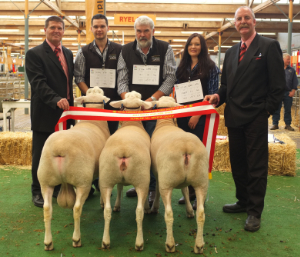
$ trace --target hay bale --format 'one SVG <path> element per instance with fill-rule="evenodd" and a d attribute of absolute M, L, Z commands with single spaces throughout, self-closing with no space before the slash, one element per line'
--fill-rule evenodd
<path fill-rule="evenodd" d="M 32 159 L 32 132 L 2 132 L 0 135 L 0 164 L 5 165 L 31 165 Z"/>
<path fill-rule="evenodd" d="M 219 114 L 220 115 L 224 115 L 224 111 L 226 104 L 225 103 L 223 104 L 217 108 L 215 108 L 216 110 Z"/>
<path fill-rule="evenodd" d="M 212 169 L 214 170 L 221 171 L 227 171 L 231 172 L 231 167 L 229 157 L 229 144 L 228 139 L 222 140 L 217 140 L 219 139 L 216 140 L 214 156 L 213 165 Z"/>
<path fill-rule="evenodd" d="M 292 176 L 296 176 L 296 144 L 288 135 L 284 134 L 277 134 L 276 138 L 286 143 L 285 144 L 273 143 L 269 143 L 269 154 L 268 173 L 269 175 Z M 224 171 L 231 171 L 231 167 L 229 157 L 229 144 L 228 139 L 224 140 L 216 140 L 214 157 L 213 166 L 213 170 Z"/>
<path fill-rule="evenodd" d="M 225 120 L 223 115 L 219 115 L 219 125 L 217 133 L 217 135 L 221 135 L 226 136 L 228 135 L 228 131 L 226 126 L 225 125 Z"/>
<path fill-rule="evenodd" d="M 276 138 L 286 143 L 284 144 L 274 143 L 269 143 L 269 158 L 268 171 L 269 175 L 277 175 L 292 176 L 296 176 L 296 143 L 286 134 L 276 134 Z"/>

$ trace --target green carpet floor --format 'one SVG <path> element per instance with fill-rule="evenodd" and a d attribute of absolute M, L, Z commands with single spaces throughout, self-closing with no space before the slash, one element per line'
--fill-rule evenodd
<path fill-rule="evenodd" d="M 102 209 L 100 208 L 98 191 L 84 206 L 81 224 L 82 242 L 83 246 L 76 249 L 72 247 L 73 219 L 71 210 L 61 209 L 53 198 L 53 216 L 52 227 L 54 250 L 50 252 L 46 252 L 43 245 L 44 235 L 43 210 L 32 205 L 30 192 L 31 176 L 30 170 L 21 169 L 10 166 L 3 166 L 0 170 L 0 256 L 25 256 L 29 257 L 52 256 L 60 257 L 65 256 L 106 256 L 111 257 L 142 256 L 196 256 L 193 252 L 194 239 L 195 219 L 187 219 L 185 213 L 185 206 L 176 203 L 181 196 L 181 190 L 173 190 L 174 236 L 177 245 L 175 253 L 171 254 L 165 252 L 164 244 L 166 235 L 164 219 L 164 208 L 161 200 L 160 214 L 154 215 L 145 215 L 143 225 L 145 245 L 143 252 L 136 252 L 134 248 L 136 233 L 135 211 L 136 199 L 125 197 L 125 190 L 131 187 L 125 187 L 121 205 L 121 212 L 112 214 L 110 234 L 111 238 L 111 249 L 107 250 L 101 249 L 104 222 Z M 224 256 L 247 257 L 288 256 L 295 257 L 300 256 L 300 171 L 298 166 L 297 177 L 285 177 L 269 176 L 267 193 L 261 228 L 258 232 L 252 233 L 243 230 L 246 214 L 227 214 L 222 212 L 222 206 L 227 203 L 235 203 L 235 189 L 232 178 L 231 173 L 213 172 L 213 178 L 210 182 L 208 198 L 205 209 L 206 217 L 204 232 L 205 245 L 204 256 Z M 116 197 L 116 189 L 114 189 L 112 199 L 113 205 Z M 300 151 L 296 155 L 300 160 Z"/>

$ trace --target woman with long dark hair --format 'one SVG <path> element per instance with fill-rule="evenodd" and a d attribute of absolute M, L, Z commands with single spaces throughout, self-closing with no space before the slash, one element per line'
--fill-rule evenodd
<path fill-rule="evenodd" d="M 177 84 L 183 83 L 189 81 L 200 80 L 202 88 L 203 93 L 203 97 L 206 95 L 210 95 L 216 93 L 218 89 L 218 75 L 220 72 L 218 68 L 215 64 L 210 58 L 207 47 L 206 42 L 203 36 L 197 33 L 193 33 L 188 39 L 184 49 L 183 55 L 179 65 L 176 73 L 177 79 Z M 183 129 L 183 130 L 194 134 L 202 141 L 203 137 L 204 130 L 205 124 L 205 116 L 198 115 L 176 119 L 179 127 Z M 189 190 L 190 200 L 195 200 L 192 208 L 196 209 L 196 201 L 194 189 L 189 185 Z M 190 104 L 202 101 L 204 99 L 195 101 L 187 102 L 183 104 Z M 184 204 L 186 202 L 183 196 L 179 201 L 180 204 Z"/>

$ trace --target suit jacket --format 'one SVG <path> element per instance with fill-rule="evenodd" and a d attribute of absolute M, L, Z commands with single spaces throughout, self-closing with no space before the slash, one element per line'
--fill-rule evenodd
<path fill-rule="evenodd" d="M 45 132 L 54 132 L 55 127 L 63 111 L 57 107 L 57 102 L 63 98 L 67 98 L 67 78 L 61 65 L 56 55 L 45 40 L 42 44 L 31 49 L 26 53 L 25 62 L 26 73 L 31 86 L 31 129 L 36 131 Z M 68 66 L 69 78 L 69 92 L 70 98 L 69 103 L 73 106 L 73 91 L 72 87 L 73 79 L 73 55 L 71 51 L 63 46 L 62 49 Z"/>
<path fill-rule="evenodd" d="M 265 111 L 272 115 L 277 108 L 282 100 L 285 86 L 285 74 L 282 53 L 278 42 L 274 40 L 260 36 L 257 33 L 250 46 L 247 50 L 242 61 L 238 64 L 240 44 L 236 44 L 226 52 L 223 68 L 221 81 L 221 85 L 217 93 L 220 97 L 219 106 L 226 101 L 226 106 L 224 111 L 225 123 L 226 127 L 239 127 L 252 121 L 260 112 Z"/>

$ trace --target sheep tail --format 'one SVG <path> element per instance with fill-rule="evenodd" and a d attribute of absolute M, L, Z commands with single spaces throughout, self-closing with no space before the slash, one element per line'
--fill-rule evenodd
<path fill-rule="evenodd" d="M 76 194 L 74 189 L 73 186 L 67 183 L 63 183 L 61 186 L 61 188 L 57 198 L 57 202 L 60 207 L 64 208 L 73 209 L 76 199 Z"/>

